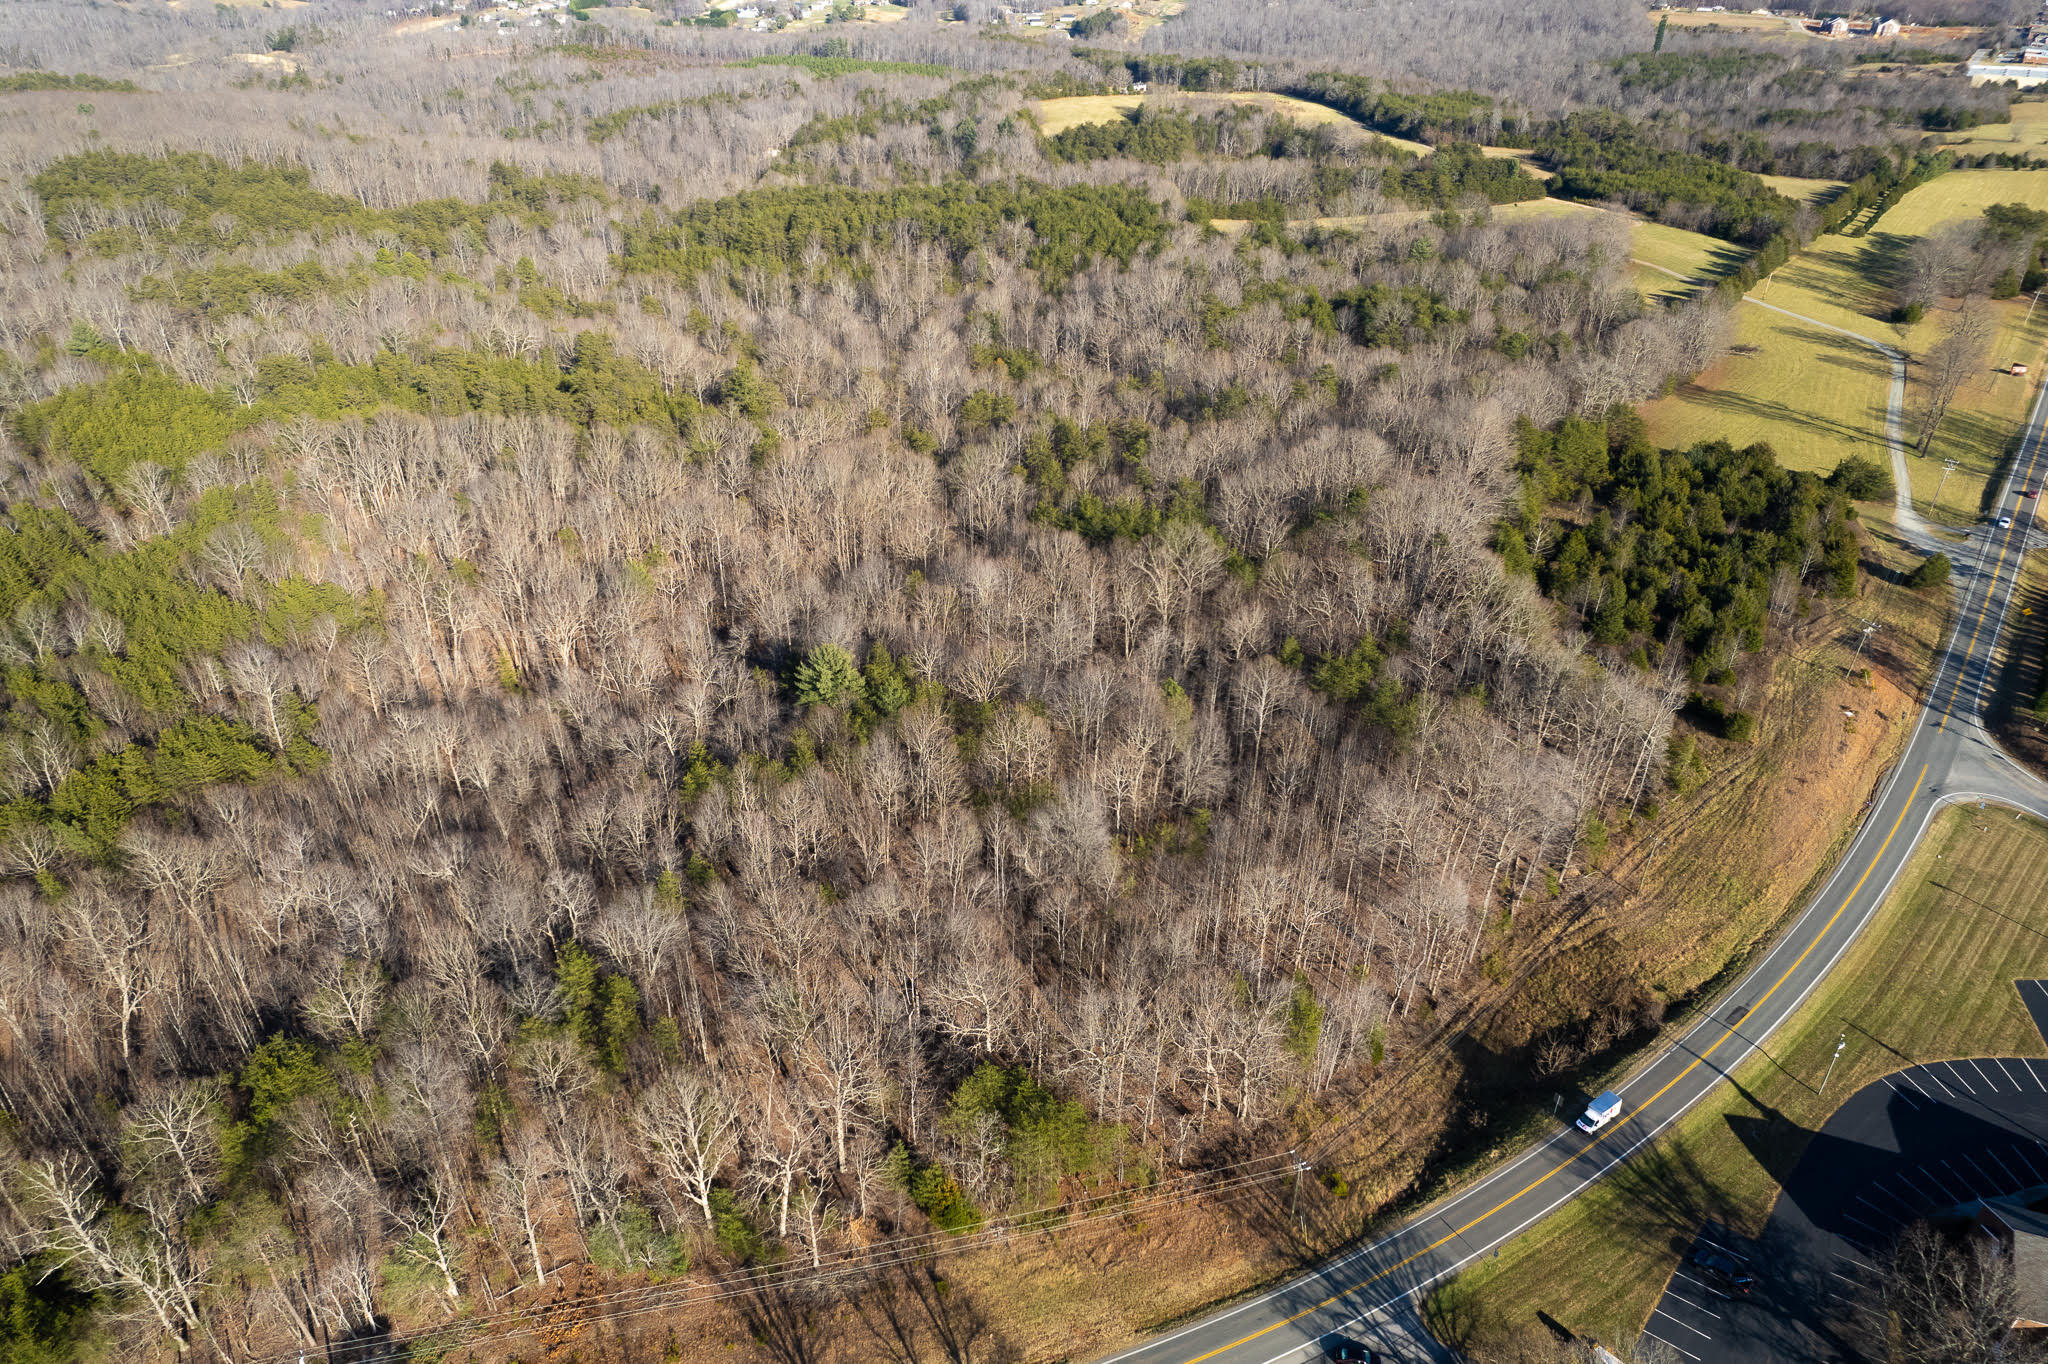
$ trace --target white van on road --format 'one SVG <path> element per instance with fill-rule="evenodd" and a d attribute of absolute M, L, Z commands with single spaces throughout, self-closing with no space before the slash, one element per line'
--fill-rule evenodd
<path fill-rule="evenodd" d="M 1603 1091 L 1591 1101 L 1576 1125 L 1582 1131 L 1589 1133 L 1597 1132 L 1621 1113 L 1623 1105 L 1619 1095 L 1612 1091 Z"/>

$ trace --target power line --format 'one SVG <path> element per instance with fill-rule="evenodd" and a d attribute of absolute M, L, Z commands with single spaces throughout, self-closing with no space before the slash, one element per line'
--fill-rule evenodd
<path fill-rule="evenodd" d="M 1218 1169 L 1235 1172 L 1220 1180 L 1211 1172 L 1134 1197 L 1128 1189 L 1102 1193 L 1060 1210 L 1019 1214 L 965 1235 L 933 1233 L 855 1253 L 842 1252 L 832 1261 L 815 1267 L 798 1264 L 751 1272 L 738 1283 L 645 1285 L 556 1304 L 531 1304 L 420 1331 L 412 1338 L 453 1345 L 487 1334 L 507 1335 L 494 1329 L 547 1318 L 546 1327 L 601 1316 L 617 1318 L 724 1300 L 799 1282 L 826 1285 L 892 1268 L 977 1249 L 1035 1231 L 1087 1228 L 1113 1217 L 1158 1211 L 1202 1200 L 1237 1198 L 1293 1172 L 1286 1153 L 1235 1161 Z M 388 1339 L 332 1344 L 327 1352 L 330 1364 L 366 1358 L 391 1347 Z M 290 1364 L 297 1356 L 288 1350 L 251 1364 Z M 510 1335 L 532 1334 L 541 1324 Z"/>

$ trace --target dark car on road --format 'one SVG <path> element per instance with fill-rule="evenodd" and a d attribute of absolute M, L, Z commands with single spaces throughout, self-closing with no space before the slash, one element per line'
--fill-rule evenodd
<path fill-rule="evenodd" d="M 1696 1249 L 1691 1258 L 1692 1265 L 1701 1272 L 1702 1277 L 1723 1291 L 1732 1295 L 1746 1295 L 1754 1288 L 1755 1278 L 1735 1256 L 1713 1247 L 1705 1246 Z"/>
<path fill-rule="evenodd" d="M 1328 1336 L 1319 1342 L 1324 1350 L 1323 1357 L 1326 1361 L 1344 1361 L 1348 1364 L 1390 1364 L 1388 1357 L 1356 1341 L 1338 1336 Z"/>

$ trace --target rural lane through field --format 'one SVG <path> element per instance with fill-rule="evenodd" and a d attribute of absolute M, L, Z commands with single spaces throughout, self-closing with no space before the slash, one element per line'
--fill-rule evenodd
<path fill-rule="evenodd" d="M 1626 1105 L 1624 1117 L 1591 1137 L 1570 1127 L 1435 1204 L 1382 1238 L 1354 1247 L 1280 1286 L 1104 1359 L 1101 1364 L 1282 1364 L 1319 1358 L 1323 1338 L 1335 1334 L 1389 1348 L 1396 1358 L 1413 1358 L 1419 1346 L 1410 1299 L 1465 1264 L 1490 1253 L 1621 1164 L 1717 1087 L 1814 989 L 1877 910 L 1938 807 L 1982 799 L 2048 817 L 2048 786 L 2007 759 L 1982 725 L 1993 684 L 1992 660 L 2038 503 L 2018 497 L 2019 490 L 2037 487 L 2048 465 L 2043 447 L 2048 385 L 2043 385 L 1996 506 L 2014 516 L 2011 528 L 1980 528 L 1966 547 L 1940 544 L 1953 557 L 1958 608 L 1907 747 L 1876 795 L 1847 853 L 1817 896 L 1743 978 L 1669 1046 L 1649 1058 L 1618 1089 Z M 1923 549 L 1937 548 L 1916 518 L 1900 528 Z M 1896 441 L 1898 388 L 1895 384 L 1890 427 Z"/>

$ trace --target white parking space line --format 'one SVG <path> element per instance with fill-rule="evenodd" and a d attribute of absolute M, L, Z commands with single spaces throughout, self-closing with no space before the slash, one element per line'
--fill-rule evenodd
<path fill-rule="evenodd" d="M 1722 1316 L 1701 1305 L 1678 1296 L 1675 1290 L 1667 1289 L 1666 1301 L 1681 1305 L 1688 1309 L 1708 1316 L 1716 1320 L 1721 1320 Z"/>
<path fill-rule="evenodd" d="M 1857 1267 L 1873 1273 L 1877 1272 L 1870 1266 L 1856 1260 L 1852 1257 L 1842 1255 L 1838 1255 L 1838 1258 Z"/>
<path fill-rule="evenodd" d="M 1989 1090 L 1994 1093 L 1998 1092 L 1997 1083 L 1984 1072 L 1975 1058 L 1970 1058 L 1969 1063 L 1973 1071 L 1977 1073 Z"/>
<path fill-rule="evenodd" d="M 1662 1315 L 1682 1328 L 1692 1332 L 1708 1340 L 1712 1339 L 1711 1334 L 1689 1324 L 1667 1312 L 1660 1307 L 1652 1310 L 1654 1315 Z"/>
<path fill-rule="evenodd" d="M 2016 1092 L 2023 1092 L 2023 1087 L 2018 1080 L 2014 1078 L 2006 1061 L 2002 1058 L 1993 1058 L 1994 1064 L 1998 1065 L 2002 1074 L 2014 1084 Z"/>
<path fill-rule="evenodd" d="M 1966 1194 L 1973 1198 L 1983 1197 L 1968 1177 L 1958 1170 L 1946 1159 L 1942 1159 L 1940 1163 L 1942 1168 L 1962 1186 Z"/>
<path fill-rule="evenodd" d="M 1717 1299 L 1726 1301 L 1728 1296 L 1712 1285 L 1685 1274 L 1681 1271 L 1674 1271 L 1674 1276 L 1705 1290 Z"/>
<path fill-rule="evenodd" d="M 1962 1158 L 1972 1166 L 1994 1192 L 2005 1192 L 2000 1182 L 1996 1180 L 1978 1164 L 1972 1157 L 1965 1153 Z"/>
<path fill-rule="evenodd" d="M 1888 1222 L 1896 1222 L 1900 1220 L 1897 1216 L 1879 1207 L 1858 1194 L 1857 1200 L 1865 1205 L 1876 1216 Z"/>
<path fill-rule="evenodd" d="M 2028 1168 L 2029 1172 L 2038 1181 L 2043 1177 L 2038 1166 L 2024 1146 L 2015 1144 L 2013 1148 L 2017 1156 Z"/>
<path fill-rule="evenodd" d="M 1923 1078 L 1932 1080 L 1950 1098 L 1958 1097 L 1953 1089 L 1948 1086 L 1939 1075 L 1934 1073 L 1931 1067 L 1923 1067 L 1916 1079 Z"/>
<path fill-rule="evenodd" d="M 1878 1233 L 1880 1229 L 1845 1211 L 1842 1215 L 1844 1219 L 1852 1222 L 1874 1233 Z"/>
<path fill-rule="evenodd" d="M 1952 1062 L 1939 1063 L 1945 1067 L 1957 1085 L 1961 1086 L 1966 1093 L 1974 1095 L 1975 1090 L 1969 1086 L 1967 1081 L 1956 1068 Z"/>
<path fill-rule="evenodd" d="M 1839 1279 L 1854 1286 L 1861 1287 L 1861 1281 L 1849 1276 L 1842 1275 L 1838 1271 L 1827 1271 L 1831 1276 Z"/>
<path fill-rule="evenodd" d="M 1909 1070 L 1901 1073 L 1907 1084 L 1923 1097 L 1931 1102 L 1936 1101 L 1936 1097 L 1921 1083 L 1919 1077 Z"/>
<path fill-rule="evenodd" d="M 2015 1190 L 2025 1186 L 2025 1181 L 2016 1176 L 2012 1171 L 1996 1154 L 1994 1150 L 1987 1149 L 1986 1157 L 1997 1164 Z"/>
<path fill-rule="evenodd" d="M 1921 1103 L 1911 1090 L 1898 1084 L 1891 1076 L 1882 1077 L 1887 1086 L 1899 1097 L 1906 1100 L 1916 1111 Z"/>
<path fill-rule="evenodd" d="M 1912 1173 L 1917 1177 L 1915 1184 L 1916 1189 L 1923 1186 L 1931 1191 L 1927 1196 L 1931 1205 L 1939 1206 L 1954 1202 L 1955 1196 L 1940 1180 L 1937 1175 L 1925 1166 L 1915 1166 Z"/>
<path fill-rule="evenodd" d="M 1880 1181 L 1873 1181 L 1871 1187 L 1898 1205 L 1909 1214 L 1916 1214 L 1916 1205 L 1901 1198 L 1887 1188 Z"/>
<path fill-rule="evenodd" d="M 1943 1195 L 1936 1185 L 1936 1192 L 1931 1194 L 1926 1192 L 1910 1178 L 1906 1171 L 1902 1170 L 1897 1172 L 1899 1178 L 1923 1198 L 1931 1204 L 1952 1201 Z M 1935 1184 L 1934 1180 L 1929 1180 L 1928 1184 Z"/>
<path fill-rule="evenodd" d="M 2028 1075 L 2044 1093 L 2048 1093 L 2048 1084 L 2044 1084 L 2034 1069 L 2034 1063 L 2030 1060 L 2022 1061 L 2022 1067 Z"/>
<path fill-rule="evenodd" d="M 1700 1357 L 1645 1329 L 1643 1334 L 1663 1344 L 1690 1359 L 1697 1361 Z"/>

